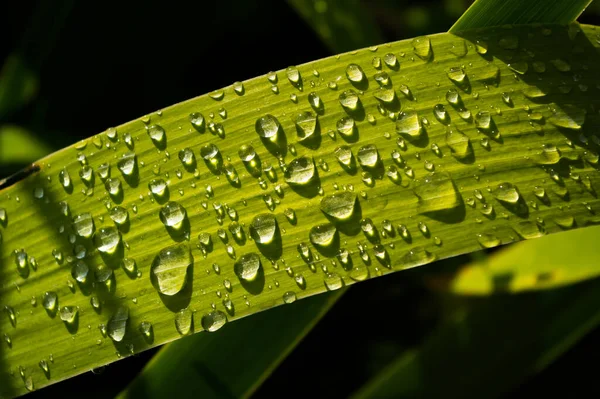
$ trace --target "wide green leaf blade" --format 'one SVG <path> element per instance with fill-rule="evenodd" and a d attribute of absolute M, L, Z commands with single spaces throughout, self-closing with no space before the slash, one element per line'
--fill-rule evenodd
<path fill-rule="evenodd" d="M 500 398 L 526 379 L 544 368 L 600 323 L 600 313 L 597 304 L 600 299 L 600 280 L 596 279 L 554 290 L 532 293 L 487 297 L 485 301 L 475 298 L 455 298 L 459 303 L 448 316 L 446 321 L 427 339 L 423 345 L 400 356 L 375 376 L 353 397 L 358 398 L 436 397 L 455 398 Z"/>
<path fill-rule="evenodd" d="M 124 398 L 160 398 L 174 394 L 179 398 L 208 397 L 249 397 L 287 355 L 302 339 L 341 296 L 344 290 L 317 296 L 266 312 L 262 312 L 226 327 L 217 334 L 198 334 L 169 344 L 163 348 L 158 353 L 119 397 Z"/>
<path fill-rule="evenodd" d="M 282 304 L 292 291 L 298 299 L 447 257 L 597 223 L 600 204 L 596 196 L 598 153 L 598 54 L 595 27 L 537 25 L 428 36 L 339 55 L 263 76 L 184 102 L 107 131 L 42 159 L 0 188 L 0 206 L 6 213 L 0 225 L 0 303 L 6 307 L 0 325 L 6 344 L 0 346 L 0 393 L 8 397 L 47 385 L 190 333 L 220 327 L 223 323 Z M 45 292 L 58 294 L 58 308 L 44 310 Z M 65 175 L 67 170 L 71 184 L 64 187 Z M 244 146 L 252 144 L 258 158 Z"/>
<path fill-rule="evenodd" d="M 565 24 L 576 20 L 593 0 L 529 0 L 525 1 L 519 0 L 476 0 L 451 28 L 449 31 L 455 33 L 465 30 L 510 24 L 554 23 Z"/>
<path fill-rule="evenodd" d="M 46 144 L 42 142 L 34 135 L 25 128 L 18 126 L 6 124 L 0 126 L 0 164 L 19 163 L 23 164 L 34 161 L 48 154 L 50 150 Z"/>

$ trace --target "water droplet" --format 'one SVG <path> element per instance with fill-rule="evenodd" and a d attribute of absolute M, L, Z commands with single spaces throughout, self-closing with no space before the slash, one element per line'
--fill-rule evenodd
<path fill-rule="evenodd" d="M 107 332 L 109 337 L 115 342 L 121 342 L 126 334 L 128 321 L 129 321 L 129 309 L 124 306 L 119 306 L 113 315 L 110 319 L 107 324 Z"/>
<path fill-rule="evenodd" d="M 428 251 L 423 246 L 418 246 L 409 251 L 404 255 L 400 258 L 399 263 L 402 269 L 406 269 L 419 266 L 433 262 L 437 259 L 437 255 Z"/>
<path fill-rule="evenodd" d="M 396 131 L 397 133 L 406 137 L 409 139 L 418 139 L 421 137 L 422 131 L 421 123 L 418 115 L 416 111 L 406 111 L 399 114 L 398 119 L 396 122 Z"/>
<path fill-rule="evenodd" d="M 333 272 L 331 273 L 327 273 L 324 278 L 324 283 L 327 289 L 331 291 L 339 289 L 343 286 L 343 281 L 337 273 Z"/>
<path fill-rule="evenodd" d="M 91 237 L 94 231 L 94 222 L 91 214 L 87 213 L 83 213 L 78 215 L 73 218 L 73 228 L 76 234 L 81 237 L 86 238 Z"/>
<path fill-rule="evenodd" d="M 492 125 L 492 121 L 491 114 L 487 111 L 479 111 L 475 116 L 475 123 L 477 128 L 483 130 L 488 130 L 490 129 Z"/>
<path fill-rule="evenodd" d="M 343 222 L 348 220 L 353 216 L 357 200 L 356 194 L 349 192 L 344 192 L 326 196 L 320 201 L 320 208 L 323 213 L 338 222 Z"/>
<path fill-rule="evenodd" d="M 364 168 L 375 168 L 379 164 L 380 160 L 379 154 L 376 145 L 371 144 L 360 147 L 357 153 L 357 157 L 360 165 Z"/>
<path fill-rule="evenodd" d="M 378 100 L 385 104 L 392 104 L 396 99 L 396 95 L 395 91 L 391 88 L 385 88 L 381 87 L 383 88 L 379 88 L 374 91 L 374 97 Z"/>
<path fill-rule="evenodd" d="M 297 130 L 298 136 L 300 142 L 307 141 L 313 138 L 313 136 L 317 130 L 318 122 L 318 116 L 309 111 L 298 114 L 295 122 Z"/>
<path fill-rule="evenodd" d="M 94 244 L 98 250 L 103 253 L 110 254 L 114 254 L 116 251 L 121 240 L 120 232 L 114 227 L 103 227 L 98 230 L 94 235 Z"/>
<path fill-rule="evenodd" d="M 113 221 L 116 224 L 120 226 L 124 225 L 127 223 L 129 216 L 128 217 L 128 212 L 125 208 L 118 206 L 111 208 L 110 215 L 110 217 Z"/>
<path fill-rule="evenodd" d="M 177 313 L 175 317 L 175 323 L 176 329 L 180 335 L 188 335 L 192 331 L 193 323 L 193 314 L 190 309 L 186 308 L 186 309 L 181 310 Z"/>
<path fill-rule="evenodd" d="M 323 108 L 323 104 L 321 99 L 319 95 L 315 92 L 311 92 L 308 96 L 308 101 L 312 108 L 317 112 L 321 111 Z"/>
<path fill-rule="evenodd" d="M 152 264 L 150 273 L 152 283 L 156 290 L 165 295 L 171 296 L 176 294 L 182 290 L 186 284 L 188 273 L 194 261 L 188 246 L 183 244 L 163 248 L 155 258 Z"/>
<path fill-rule="evenodd" d="M 346 90 L 339 95 L 339 101 L 342 107 L 347 111 L 351 112 L 355 111 L 359 108 L 360 104 L 360 100 L 357 94 L 354 90 Z"/>
<path fill-rule="evenodd" d="M 498 237 L 491 233 L 479 233 L 481 234 L 477 234 L 477 239 L 480 245 L 484 248 L 492 248 L 497 246 L 501 244 L 501 240 Z"/>
<path fill-rule="evenodd" d="M 258 135 L 263 138 L 276 139 L 277 136 L 281 128 L 279 121 L 273 116 L 268 114 L 256 120 L 255 129 Z"/>
<path fill-rule="evenodd" d="M 200 133 L 203 133 L 205 130 L 205 120 L 204 116 L 200 113 L 198 112 L 194 112 L 189 115 L 189 119 L 194 129 Z"/>
<path fill-rule="evenodd" d="M 398 67 L 398 61 L 396 56 L 392 53 L 389 53 L 385 54 L 383 59 L 385 64 L 391 69 L 397 69 Z"/>
<path fill-rule="evenodd" d="M 553 107 L 557 111 L 547 120 L 555 126 L 567 129 L 574 130 L 581 130 L 586 118 L 586 110 L 577 106 L 568 104 L 560 104 L 562 105 Z"/>
<path fill-rule="evenodd" d="M 418 209 L 418 213 L 429 213 L 446 212 L 459 207 L 463 206 L 462 199 L 453 181 L 450 176 L 446 174 L 435 173 L 424 179 L 422 183 L 414 188 L 414 194 L 419 198 Z"/>
<path fill-rule="evenodd" d="M 150 136 L 150 137 L 155 146 L 159 148 L 164 148 L 164 147 L 166 143 L 166 135 L 165 131 L 163 127 L 159 125 L 152 125 L 147 128 L 148 135 Z"/>
<path fill-rule="evenodd" d="M 71 187 L 72 181 L 71 183 L 71 178 L 66 168 L 59 172 L 59 181 L 61 184 L 65 189 L 69 189 Z"/>
<path fill-rule="evenodd" d="M 46 309 L 49 313 L 53 314 L 55 312 L 58 305 L 58 296 L 55 292 L 51 291 L 46 291 L 48 292 L 45 292 L 42 300 L 42 304 L 45 310 Z"/>
<path fill-rule="evenodd" d="M 448 124 L 448 116 L 445 107 L 441 104 L 436 104 L 433 109 L 434 116 L 435 116 L 438 121 L 444 124 Z"/>
<path fill-rule="evenodd" d="M 234 271 L 236 275 L 240 280 L 245 281 L 253 281 L 257 277 L 262 266 L 261 264 L 260 257 L 255 253 L 248 253 L 241 256 L 239 260 L 235 263 L 234 267 Z"/>
<path fill-rule="evenodd" d="M 170 201 L 164 205 L 161 209 L 160 214 L 160 219 L 163 224 L 167 227 L 171 227 L 178 230 L 182 227 L 187 215 L 186 209 L 177 202 Z"/>
<path fill-rule="evenodd" d="M 320 224 L 312 227 L 309 233 L 309 237 L 312 244 L 318 247 L 328 247 L 334 243 L 337 233 L 336 227 L 332 224 Z"/>
<path fill-rule="evenodd" d="M 117 197 L 121 194 L 122 190 L 122 184 L 120 180 L 115 178 L 108 178 L 105 182 L 105 188 L 109 194 L 113 197 Z"/>
<path fill-rule="evenodd" d="M 520 199 L 520 195 L 517 189 L 512 183 L 505 182 L 498 185 L 496 189 L 493 192 L 494 197 L 499 201 L 510 204 L 517 204 Z"/>
<path fill-rule="evenodd" d="M 290 304 L 296 301 L 297 297 L 295 293 L 292 291 L 288 291 L 283 294 L 283 302 L 287 304 Z"/>
<path fill-rule="evenodd" d="M 258 244 L 271 244 L 275 238 L 277 230 L 277 222 L 274 216 L 270 214 L 261 214 L 253 218 L 250 228 L 250 233 L 253 240 Z"/>
<path fill-rule="evenodd" d="M 473 156 L 473 150 L 470 141 L 469 137 L 456 128 L 454 129 L 448 129 L 446 135 L 446 143 L 450 149 L 453 156 L 456 158 L 461 160 L 469 158 Z"/>
<path fill-rule="evenodd" d="M 429 61 L 432 55 L 431 42 L 429 38 L 425 36 L 421 36 L 416 38 L 412 40 L 412 44 L 414 52 L 418 57 L 425 61 Z"/>
<path fill-rule="evenodd" d="M 284 175 L 285 180 L 289 185 L 301 186 L 309 184 L 317 177 L 317 173 L 313 158 L 305 156 L 294 159 L 290 162 Z"/>
<path fill-rule="evenodd" d="M 137 162 L 136 153 L 130 152 L 122 155 L 120 159 L 117 164 L 118 169 L 120 170 L 124 177 L 128 177 L 133 175 L 135 173 L 137 166 L 136 167 Z"/>
<path fill-rule="evenodd" d="M 71 306 L 65 306 L 60 309 L 59 314 L 61 320 L 67 324 L 73 324 L 76 320 L 78 316 L 79 309 L 75 307 Z"/>
<path fill-rule="evenodd" d="M 355 123 L 354 119 L 348 116 L 344 117 L 343 117 L 337 122 L 336 127 L 337 130 L 342 136 L 349 137 L 353 136 L 355 131 Z"/>
<path fill-rule="evenodd" d="M 565 60 L 561 59 L 555 59 L 550 61 L 551 64 L 560 72 L 567 72 L 571 71 L 571 67 Z"/>
<path fill-rule="evenodd" d="M 364 78 L 365 80 L 365 75 L 362 69 L 359 65 L 355 64 L 352 63 L 347 66 L 346 71 L 346 75 L 348 79 L 349 80 L 354 83 L 359 83 L 363 81 Z"/>
<path fill-rule="evenodd" d="M 291 84 L 295 86 L 299 86 L 301 82 L 301 77 L 300 73 L 296 67 L 292 66 L 291 66 L 286 69 L 286 71 L 287 77 Z"/>
<path fill-rule="evenodd" d="M 461 86 L 464 82 L 465 84 L 466 75 L 464 71 L 461 67 L 452 67 L 448 70 L 447 74 L 448 78 L 453 82 Z"/>
<path fill-rule="evenodd" d="M 201 324 L 204 330 L 209 332 L 213 332 L 218 330 L 225 325 L 227 321 L 227 317 L 225 313 L 219 310 L 215 310 L 211 312 L 202 316 L 201 320 Z"/>

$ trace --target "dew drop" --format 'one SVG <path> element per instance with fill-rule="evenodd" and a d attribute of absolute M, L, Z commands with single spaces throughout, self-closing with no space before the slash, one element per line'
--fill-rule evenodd
<path fill-rule="evenodd" d="M 187 245 L 183 244 L 179 244 L 162 249 L 155 258 L 151 267 L 150 273 L 152 284 L 159 293 L 170 296 L 174 295 L 181 291 L 185 286 L 190 268 L 193 264 L 194 260 Z"/>

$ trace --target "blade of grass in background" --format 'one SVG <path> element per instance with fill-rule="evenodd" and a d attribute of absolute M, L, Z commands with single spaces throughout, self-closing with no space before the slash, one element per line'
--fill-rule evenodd
<path fill-rule="evenodd" d="M 585 230 L 576 230 L 516 244 L 500 251 L 485 260 L 472 263 L 460 268 L 456 275 L 443 277 L 443 271 L 430 278 L 432 286 L 463 295 L 488 295 L 496 293 L 513 293 L 532 290 L 549 289 L 597 277 L 600 273 L 600 253 L 597 248 L 600 235 L 600 227 L 592 227 Z"/>
<path fill-rule="evenodd" d="M 600 323 L 600 310 L 597 305 L 600 301 L 600 279 L 543 292 L 466 299 L 454 298 L 459 304 L 450 313 L 447 320 L 431 335 L 421 347 L 406 352 L 379 373 L 356 394 L 354 398 L 440 397 L 449 398 L 498 398 L 511 391 L 527 377 L 540 371 Z"/>
<path fill-rule="evenodd" d="M 0 302 L 7 307 L 0 328 L 9 344 L 0 345 L 0 387 L 5 396 L 26 392 L 202 329 L 217 329 L 225 323 L 282 304 L 291 295 L 298 299 L 458 254 L 597 223 L 600 202 L 595 195 L 599 183 L 597 147 L 598 115 L 598 57 L 595 26 L 501 28 L 455 35 L 438 34 L 343 54 L 253 79 L 171 107 L 123 125 L 58 152 L 38 162 L 40 170 L 0 192 L 0 206 L 7 211 L 0 224 L 3 240 L 0 249 Z M 57 293 L 61 313 L 41 307 L 46 292 Z M 181 269 L 175 280 L 162 273 L 174 257 Z M 562 84 L 576 75 L 578 86 L 566 91 Z M 148 323 L 152 323 L 155 340 L 148 341 Z"/>
<path fill-rule="evenodd" d="M 363 6 L 360 0 L 288 0 L 288 2 L 297 12 L 315 31 L 332 52 L 339 53 L 382 43 L 384 41 L 377 25 L 369 13 L 369 9 Z"/>
<path fill-rule="evenodd" d="M 593 0 L 476 0 L 471 6 L 448 31 L 455 33 L 465 30 L 510 24 L 555 23 L 565 24 L 576 20 Z"/>
<path fill-rule="evenodd" d="M 17 163 L 30 163 L 48 154 L 51 150 L 34 135 L 22 127 L 11 125 L 2 125 L 0 128 L 0 164 Z"/>
<path fill-rule="evenodd" d="M 262 312 L 226 327 L 217 334 L 198 334 L 169 344 L 159 351 L 119 398 L 162 398 L 174 395 L 178 398 L 245 398 L 250 396 L 285 358 L 341 296 L 345 290 L 334 292 L 314 297 L 266 312 Z"/>

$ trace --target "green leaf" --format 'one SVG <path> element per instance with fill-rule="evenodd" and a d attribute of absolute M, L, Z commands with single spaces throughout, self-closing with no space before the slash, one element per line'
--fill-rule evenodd
<path fill-rule="evenodd" d="M 467 299 L 453 298 L 459 303 L 441 326 L 434 331 L 421 347 L 407 351 L 372 378 L 353 398 L 441 397 L 450 398 L 495 398 L 502 397 L 531 375 L 537 373 L 571 347 L 581 338 L 600 323 L 600 313 L 597 304 L 600 299 L 600 280 L 596 279 L 591 281 L 547 291 L 532 293 L 489 297 L 482 301 L 476 298 Z"/>
<path fill-rule="evenodd" d="M 570 23 L 578 18 L 585 9 L 593 0 L 530 0 L 526 1 L 518 0 L 476 0 L 451 28 L 450 32 L 455 33 L 466 30 L 511 24 L 555 23 L 562 24 Z"/>
<path fill-rule="evenodd" d="M 598 57 L 595 26 L 536 25 L 427 36 L 343 54 L 263 76 L 176 105 L 113 129 L 51 155 L 2 185 L 0 203 L 7 216 L 0 224 L 0 303 L 7 307 L 0 328 L 11 343 L 0 345 L 0 394 L 11 396 L 44 386 L 154 346 L 283 304 L 286 292 L 294 292 L 298 299 L 447 257 L 597 223 L 600 202 L 597 198 L 598 170 Z M 60 311 L 45 311 L 42 301 L 46 292 L 56 292 Z M 146 322 L 153 324 L 153 340 L 143 333 Z M 251 153 L 241 145 L 253 145 L 261 164 Z M 69 173 L 71 185 L 62 186 L 65 171 Z M 43 360 L 48 364 L 48 374 L 37 364 Z M 185 148 L 196 154 L 194 164 Z M 128 223 L 118 217 L 126 210 Z"/>
<path fill-rule="evenodd" d="M 437 274 L 428 278 L 434 286 L 442 285 L 454 293 L 466 295 L 489 295 L 495 293 L 513 293 L 532 290 L 549 289 L 597 277 L 600 273 L 600 255 L 596 249 L 596 245 L 600 236 L 600 227 L 593 227 L 588 229 L 568 231 L 560 235 L 553 235 L 537 240 L 527 241 L 511 246 L 484 260 L 471 263 L 460 268 L 456 275 L 443 277 Z"/>
<path fill-rule="evenodd" d="M 324 43 L 335 53 L 347 51 L 378 44 L 384 41 L 378 27 L 369 12 L 359 0 L 288 0 L 288 2 L 298 13 L 315 31 Z"/>
<path fill-rule="evenodd" d="M 17 163 L 25 163 L 32 162 L 48 154 L 52 151 L 33 134 L 27 130 L 19 126 L 11 125 L 2 125 L 0 128 L 0 164 Z"/>
<path fill-rule="evenodd" d="M 161 398 L 170 395 L 175 395 L 179 398 L 206 397 L 249 397 L 285 358 L 320 319 L 339 299 L 344 290 L 314 297 L 266 312 L 259 313 L 250 318 L 246 318 L 214 334 L 198 334 L 169 344 L 162 349 L 119 397 L 124 398 L 132 397 Z"/>

